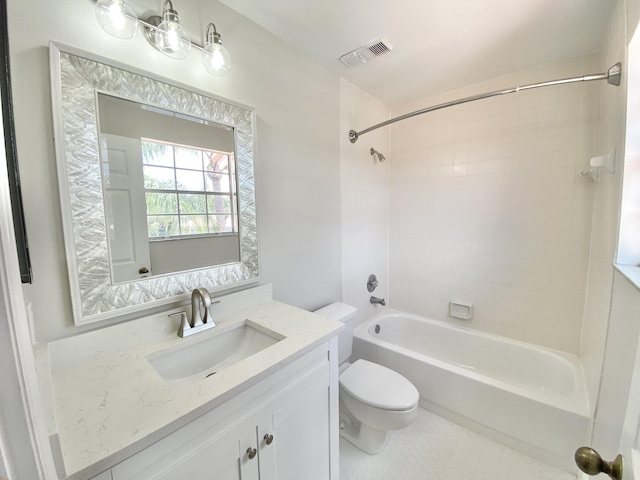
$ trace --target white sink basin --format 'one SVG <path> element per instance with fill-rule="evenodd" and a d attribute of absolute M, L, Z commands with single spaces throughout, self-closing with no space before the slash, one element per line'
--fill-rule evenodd
<path fill-rule="evenodd" d="M 245 319 L 245 322 L 228 327 L 214 327 L 209 331 L 196 334 L 192 337 L 166 349 L 150 354 L 146 358 L 162 378 L 171 383 L 179 384 L 196 382 L 213 375 L 222 369 L 238 362 L 277 343 L 285 337 Z"/>

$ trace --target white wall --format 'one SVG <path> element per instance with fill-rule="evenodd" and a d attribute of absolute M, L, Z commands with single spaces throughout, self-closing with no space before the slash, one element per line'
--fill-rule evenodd
<path fill-rule="evenodd" d="M 623 73 L 620 86 L 616 88 L 601 83 L 600 118 L 598 127 L 599 147 L 600 152 L 608 152 L 616 148 L 616 174 L 602 174 L 595 190 L 589 268 L 584 320 L 581 342 L 581 354 L 589 396 L 590 404 L 594 406 L 597 398 L 601 375 L 611 298 L 620 204 L 620 193 L 624 158 L 625 118 L 627 81 L 626 66 L 626 46 L 627 42 L 626 23 L 626 1 L 619 1 L 612 14 L 602 49 L 601 69 L 604 71 L 617 62 L 623 62 Z"/>
<path fill-rule="evenodd" d="M 45 341 L 77 333 L 80 329 L 73 327 L 58 198 L 49 87 L 48 44 L 55 41 L 103 56 L 256 108 L 257 128 L 256 179 L 262 282 L 273 282 L 275 298 L 307 309 L 341 299 L 340 238 L 339 89 L 339 79 L 307 59 L 266 31 L 216 1 L 206 0 L 186 0 L 175 5 L 187 30 L 195 40 L 201 42 L 208 22 L 214 22 L 232 56 L 233 67 L 230 76 L 220 79 L 209 76 L 201 65 L 200 54 L 195 51 L 183 62 L 168 59 L 150 46 L 142 34 L 129 41 L 114 39 L 101 30 L 94 16 L 94 2 L 67 0 L 8 0 L 13 90 L 17 140 L 28 234 L 35 282 L 23 290 L 33 306 L 36 340 Z M 133 0 L 132 4 L 138 13 L 159 12 L 163 3 L 158 0 Z"/>
<path fill-rule="evenodd" d="M 602 189 L 599 202 L 602 206 L 594 214 L 594 227 L 597 221 L 601 226 L 601 235 L 594 234 L 594 256 L 598 247 L 602 249 L 605 258 L 592 260 L 592 272 L 601 271 L 600 278 L 596 278 L 594 290 L 598 287 L 603 290 L 593 295 L 593 302 L 602 313 L 596 321 L 585 317 L 585 333 L 583 340 L 585 366 L 590 364 L 599 365 L 591 358 L 602 358 L 602 345 L 606 344 L 602 367 L 602 381 L 598 391 L 598 400 L 592 440 L 592 446 L 599 451 L 604 458 L 611 459 L 619 452 L 618 442 L 623 430 L 628 398 L 634 373 L 634 358 L 638 349 L 640 330 L 638 315 L 640 308 L 640 268 L 624 267 L 629 276 L 635 275 L 635 284 L 617 270 L 612 270 L 611 264 L 616 245 L 611 245 L 611 237 L 617 235 L 624 153 L 635 152 L 640 147 L 633 122 L 625 126 L 626 96 L 624 92 L 613 96 L 609 92 L 603 96 L 603 110 L 601 132 L 601 142 L 614 141 L 620 152 L 620 163 L 614 179 Z M 623 70 L 629 64 L 628 45 L 640 22 L 640 0 L 619 0 L 615 13 L 611 20 L 603 50 L 605 58 L 623 61 Z M 638 87 L 629 81 L 623 81 L 624 90 Z M 628 425 L 633 431 L 633 435 L 637 437 L 637 425 Z M 625 149 L 625 127 L 632 130 L 626 137 Z M 637 394 L 632 394 L 631 399 L 637 401 Z"/>
<path fill-rule="evenodd" d="M 389 109 L 383 104 L 342 78 L 340 83 L 341 107 L 340 130 L 341 175 L 342 265 L 342 301 L 358 308 L 357 324 L 373 315 L 383 307 L 370 304 L 369 297 L 374 296 L 389 300 L 389 266 L 388 233 L 389 219 L 388 188 L 389 170 L 394 161 L 390 153 L 389 128 L 383 128 L 367 134 L 353 144 L 348 140 L 348 132 L 352 129 L 358 131 L 389 118 Z M 373 293 L 368 292 L 366 285 L 370 274 L 375 274 L 380 283 Z M 369 153 L 372 147 L 387 157 L 385 162 L 379 162 Z"/>
<path fill-rule="evenodd" d="M 442 320 L 456 321 L 447 314 L 450 299 L 474 304 L 474 319 L 460 322 L 469 327 L 574 353 L 579 352 L 590 240 L 592 202 L 596 184 L 578 174 L 591 157 L 600 154 L 597 142 L 599 84 L 581 83 L 527 91 L 444 109 L 392 126 L 390 272 L 392 307 Z M 392 116 L 465 96 L 530 83 L 600 71 L 599 56 L 593 55 L 530 69 L 393 109 Z"/>

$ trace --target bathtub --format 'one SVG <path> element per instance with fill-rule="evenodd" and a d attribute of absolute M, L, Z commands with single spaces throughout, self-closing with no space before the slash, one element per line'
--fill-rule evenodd
<path fill-rule="evenodd" d="M 384 365 L 402 374 L 415 384 L 421 395 L 421 406 L 434 413 L 503 443 L 524 453 L 565 470 L 574 472 L 573 452 L 588 441 L 591 425 L 591 417 L 581 363 L 576 356 L 410 314 L 387 309 L 354 330 L 353 359 L 362 358 Z"/>

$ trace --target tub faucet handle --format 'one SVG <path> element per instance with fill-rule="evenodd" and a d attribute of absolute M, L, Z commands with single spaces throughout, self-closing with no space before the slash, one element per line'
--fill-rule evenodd
<path fill-rule="evenodd" d="M 372 292 L 376 289 L 379 284 L 375 274 L 371 274 L 368 278 L 367 287 L 368 292 Z"/>

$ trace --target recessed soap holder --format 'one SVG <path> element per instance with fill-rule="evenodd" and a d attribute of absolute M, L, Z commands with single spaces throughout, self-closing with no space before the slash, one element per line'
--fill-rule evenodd
<path fill-rule="evenodd" d="M 467 320 L 471 319 L 473 316 L 473 305 L 469 303 L 456 302 L 452 301 L 449 303 L 450 309 L 450 316 L 457 318 Z"/>
<path fill-rule="evenodd" d="M 615 173 L 615 164 L 616 150 L 615 148 L 609 153 L 604 155 L 591 158 L 588 166 L 579 171 L 581 176 L 587 176 L 591 178 L 595 181 L 598 181 L 600 177 L 600 171 L 604 168 L 611 174 Z"/>

